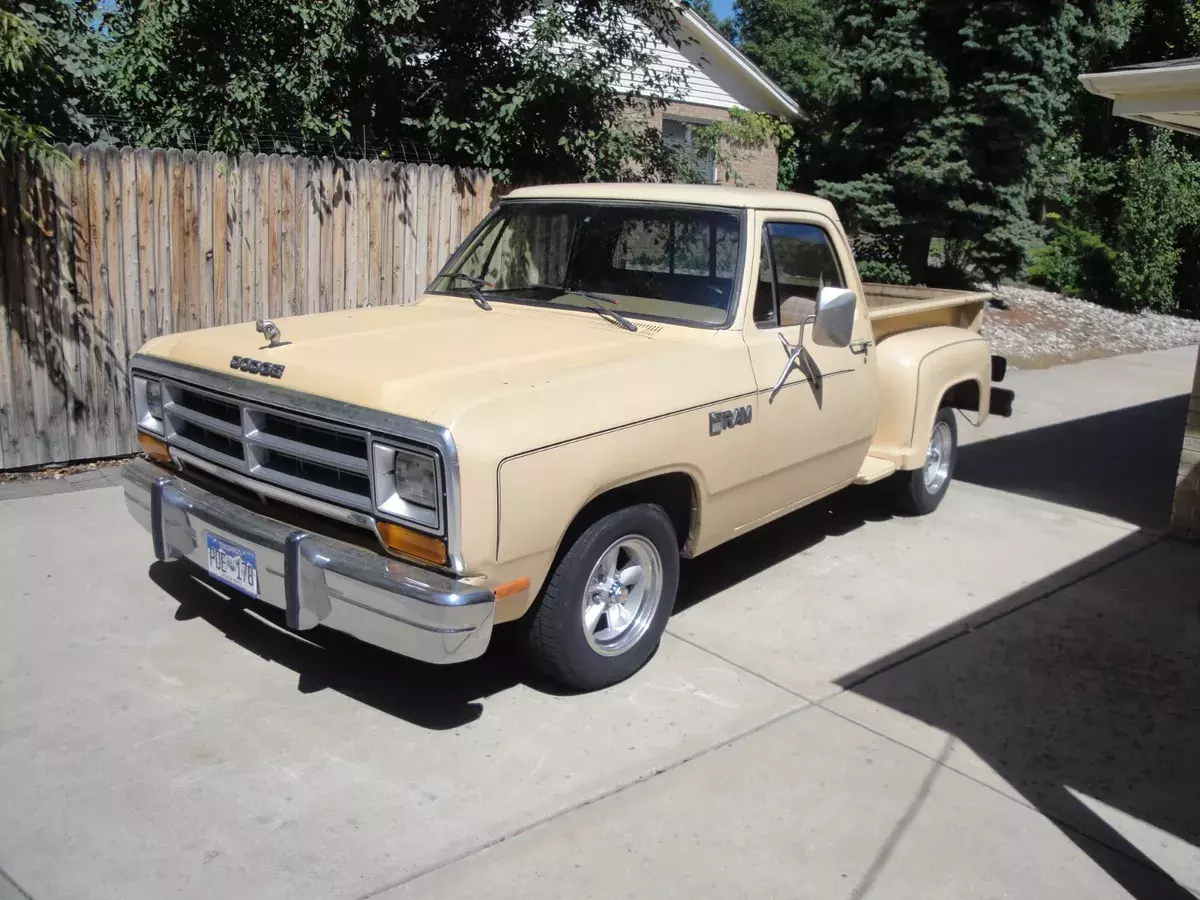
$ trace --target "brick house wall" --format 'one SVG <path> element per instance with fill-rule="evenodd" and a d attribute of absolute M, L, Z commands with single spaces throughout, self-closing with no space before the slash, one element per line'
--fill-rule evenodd
<path fill-rule="evenodd" d="M 775 147 L 770 144 L 759 148 L 747 149 L 732 149 L 724 146 L 722 155 L 729 158 L 729 166 L 717 164 L 717 183 L 733 183 L 748 187 L 776 189 L 778 176 L 778 155 Z M 721 108 L 678 102 L 669 102 L 664 109 L 651 108 L 638 117 L 647 121 L 661 132 L 664 116 L 701 124 L 730 120 L 729 111 Z"/>
<path fill-rule="evenodd" d="M 1198 352 L 1196 371 L 1183 442 L 1172 519 L 1172 529 L 1177 536 L 1200 541 L 1200 352 Z"/>

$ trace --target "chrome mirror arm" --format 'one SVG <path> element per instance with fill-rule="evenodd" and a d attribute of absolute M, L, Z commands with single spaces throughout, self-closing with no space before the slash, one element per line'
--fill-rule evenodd
<path fill-rule="evenodd" d="M 792 370 L 801 358 L 805 351 L 804 340 L 804 330 L 810 324 L 815 323 L 816 315 L 810 315 L 804 319 L 800 326 L 799 341 L 796 345 L 790 344 L 782 333 L 777 334 L 788 357 L 787 363 L 769 396 L 769 403 L 773 403 L 775 397 L 784 385 Z"/>

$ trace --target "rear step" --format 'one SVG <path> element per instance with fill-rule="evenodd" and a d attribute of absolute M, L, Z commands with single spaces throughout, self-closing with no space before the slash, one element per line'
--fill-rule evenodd
<path fill-rule="evenodd" d="M 895 473 L 898 468 L 894 462 L 874 457 L 868 456 L 864 461 L 854 481 L 856 485 L 865 485 L 877 482 Z"/>

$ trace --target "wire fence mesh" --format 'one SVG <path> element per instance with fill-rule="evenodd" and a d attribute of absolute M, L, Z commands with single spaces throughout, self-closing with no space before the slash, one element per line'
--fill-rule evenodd
<path fill-rule="evenodd" d="M 90 143 L 100 146 L 153 146 L 171 149 L 219 152 L 235 155 L 243 153 L 292 155 L 313 158 L 336 158 L 387 161 L 399 164 L 434 165 L 451 162 L 427 144 L 409 139 L 389 136 L 381 137 L 364 128 L 358 134 L 320 135 L 298 129 L 248 129 L 226 128 L 216 129 L 191 126 L 166 129 L 134 117 L 100 114 L 87 115 L 93 137 Z M 77 140 L 78 136 L 56 135 L 57 140 L 67 143 Z"/>

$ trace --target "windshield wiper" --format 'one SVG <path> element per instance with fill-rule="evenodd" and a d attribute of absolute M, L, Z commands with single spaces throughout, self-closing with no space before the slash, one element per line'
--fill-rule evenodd
<path fill-rule="evenodd" d="M 623 328 L 634 333 L 638 331 L 637 326 L 631 321 L 620 313 L 615 310 L 592 305 L 585 305 L 577 308 L 587 309 L 594 312 L 604 318 L 610 318 Z M 573 291 L 569 292 L 579 294 L 579 292 Z M 588 296 L 581 293 L 580 296 Z"/>
<path fill-rule="evenodd" d="M 619 301 L 615 299 L 599 293 L 560 286 L 537 284 L 526 285 L 527 289 L 554 291 L 614 305 L 619 305 Z M 587 309 L 612 320 L 625 329 L 634 332 L 638 331 L 637 327 L 633 322 L 615 310 L 591 305 L 586 305 L 579 308 Z"/>
<path fill-rule="evenodd" d="M 518 288 L 502 288 L 496 293 L 505 293 L 529 290 L 538 290 L 555 291 L 561 294 L 569 294 L 613 305 L 619 305 L 619 300 L 598 293 L 559 286 L 539 284 L 531 284 Z M 602 317 L 613 321 L 623 328 L 632 332 L 637 332 L 638 328 L 633 322 L 615 310 L 592 305 L 583 305 L 575 308 L 585 309 L 596 313 Z M 476 277 L 459 273 L 456 277 L 462 278 L 476 287 L 473 294 L 478 293 L 478 283 L 490 287 L 494 285 Z"/>
<path fill-rule="evenodd" d="M 491 311 L 492 307 L 483 293 L 479 288 L 484 287 L 491 287 L 495 285 L 481 277 L 459 272 L 450 276 L 451 281 L 459 279 L 468 282 L 468 290 L 477 306 L 487 311 Z"/>
<path fill-rule="evenodd" d="M 589 299 L 614 305 L 619 305 L 619 301 L 606 295 L 594 292 L 583 290 L 570 288 L 563 286 L 540 284 L 528 284 L 526 287 L 531 289 L 551 291 L 557 291 L 563 294 L 571 294 Z"/>

